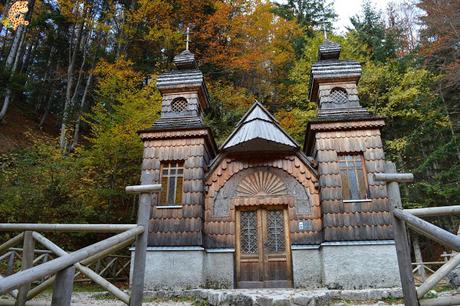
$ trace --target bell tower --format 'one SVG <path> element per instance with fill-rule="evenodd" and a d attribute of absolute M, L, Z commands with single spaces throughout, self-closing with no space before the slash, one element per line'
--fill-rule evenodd
<path fill-rule="evenodd" d="M 361 106 L 358 94 L 357 84 L 361 76 L 361 66 L 358 62 L 347 60 L 339 60 L 341 45 L 326 40 L 319 48 L 319 61 L 312 67 L 312 82 L 310 92 L 310 99 L 318 104 L 318 116 L 308 124 L 304 149 L 307 154 L 315 158 L 318 162 L 320 178 L 322 210 L 324 226 L 324 241 L 367 240 L 379 240 L 392 239 L 391 221 L 385 184 L 373 180 L 373 173 L 383 172 L 385 158 L 381 136 L 381 129 L 385 126 L 384 119 L 373 115 Z"/>
<path fill-rule="evenodd" d="M 309 122 L 304 147 L 305 153 L 317 159 L 320 184 L 320 196 L 323 226 L 323 242 L 320 247 L 323 265 L 323 285 L 329 288 L 344 288 L 351 289 L 399 286 L 396 252 L 393 239 L 392 224 L 386 187 L 385 183 L 374 181 L 374 173 L 384 172 L 385 156 L 381 136 L 381 130 L 385 124 L 384 119 L 371 114 L 360 104 L 357 85 L 361 75 L 361 66 L 358 62 L 339 59 L 341 46 L 327 40 L 319 47 L 319 60 L 312 68 L 312 82 L 310 92 L 310 99 L 318 104 L 318 117 Z M 374 269 L 377 261 L 386 271 Z M 342 264 L 347 262 L 347 270 Z"/>
<path fill-rule="evenodd" d="M 141 184 L 162 184 L 162 191 L 153 197 L 150 219 L 147 259 L 148 273 L 146 277 L 146 287 L 152 289 L 174 286 L 187 286 L 191 283 L 201 285 L 204 281 L 203 263 L 205 254 L 203 247 L 204 189 L 204 179 L 208 164 L 215 157 L 217 149 L 210 130 L 203 122 L 203 112 L 209 105 L 208 93 L 202 72 L 198 69 L 194 54 L 187 49 L 174 58 L 176 69 L 158 76 L 156 85 L 162 95 L 162 106 L 160 119 L 154 123 L 152 127 L 138 132 L 144 144 Z"/>

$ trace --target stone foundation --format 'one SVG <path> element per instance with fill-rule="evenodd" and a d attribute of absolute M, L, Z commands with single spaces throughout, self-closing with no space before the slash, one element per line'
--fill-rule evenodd
<path fill-rule="evenodd" d="M 300 246 L 294 245 L 291 247 L 292 259 L 292 265 L 294 288 L 306 288 L 310 289 L 319 288 L 322 286 L 322 274 L 321 259 L 320 246 Z"/>
<path fill-rule="evenodd" d="M 400 287 L 400 283 L 396 252 L 394 241 L 352 241 L 348 242 L 327 242 L 317 246 L 297 245 L 292 246 L 292 265 L 294 288 L 314 289 L 316 288 L 343 289 L 391 288 Z M 206 288 L 222 289 L 235 288 L 234 249 L 206 249 L 199 247 L 154 247 L 147 250 L 146 263 L 145 286 L 146 290 Z"/>
<path fill-rule="evenodd" d="M 204 275 L 203 266 L 205 258 L 205 250 L 201 247 L 151 247 L 147 248 L 145 279 L 145 290 L 173 289 L 190 289 L 204 286 Z M 134 250 L 132 250 L 131 257 L 131 276 L 133 267 Z"/>
<path fill-rule="evenodd" d="M 323 279 L 322 277 L 323 286 L 332 289 L 355 289 L 400 287 L 400 281 L 396 251 L 394 241 L 352 241 L 348 242 L 329 242 L 321 244 Z"/>
<path fill-rule="evenodd" d="M 227 288 L 234 288 L 234 249 L 206 249 L 206 255 L 204 264 L 205 278 L 205 284 L 204 284 L 206 288 L 220 289 Z"/>

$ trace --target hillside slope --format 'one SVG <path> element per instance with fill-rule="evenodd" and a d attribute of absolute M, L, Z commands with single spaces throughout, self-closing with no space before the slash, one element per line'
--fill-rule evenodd
<path fill-rule="evenodd" d="M 30 145 L 34 140 L 55 138 L 58 134 L 58 130 L 55 118 L 48 118 L 42 130 L 39 129 L 39 123 L 36 114 L 26 112 L 19 106 L 12 104 L 8 111 L 7 116 L 4 121 L 0 125 L 0 154 L 9 152 L 15 149 L 26 147 Z"/>

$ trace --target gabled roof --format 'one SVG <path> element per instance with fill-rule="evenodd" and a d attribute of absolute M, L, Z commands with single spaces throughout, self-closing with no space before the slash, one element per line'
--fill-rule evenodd
<path fill-rule="evenodd" d="M 289 151 L 298 150 L 299 146 L 279 125 L 276 119 L 265 109 L 261 103 L 256 102 L 242 118 L 234 131 L 224 143 L 220 149 L 224 151 L 234 152 L 251 151 Z"/>

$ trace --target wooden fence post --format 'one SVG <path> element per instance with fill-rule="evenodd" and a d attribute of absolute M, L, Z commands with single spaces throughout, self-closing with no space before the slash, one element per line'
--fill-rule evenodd
<path fill-rule="evenodd" d="M 138 213 L 137 224 L 144 227 L 144 232 L 137 236 L 135 247 L 133 274 L 132 286 L 131 293 L 130 306 L 142 306 L 144 285 L 145 269 L 148 234 L 148 224 L 150 216 L 152 197 L 151 193 L 140 193 Z"/>
<path fill-rule="evenodd" d="M 10 251 L 8 259 L 7 269 L 6 276 L 8 276 L 14 273 L 14 265 L 15 253 L 14 251 Z"/>
<path fill-rule="evenodd" d="M 35 243 L 31 231 L 26 231 L 24 234 L 23 250 L 22 263 L 22 270 L 26 270 L 33 267 L 34 253 L 34 245 Z M 31 287 L 31 283 L 26 283 L 20 287 L 16 303 L 16 306 L 25 306 L 27 299 L 27 294 Z"/>
<path fill-rule="evenodd" d="M 417 264 L 418 269 L 417 271 L 419 275 L 422 279 L 424 282 L 426 278 L 425 267 L 423 264 L 423 259 L 419 242 L 419 238 L 418 234 L 414 233 L 413 233 L 412 237 L 413 249 L 414 249 L 415 261 L 420 264 Z"/>
<path fill-rule="evenodd" d="M 403 294 L 406 306 L 418 306 L 419 304 L 412 271 L 410 249 L 407 234 L 407 230 L 404 222 L 398 219 L 392 214 L 393 227 L 395 243 L 397 255 Z M 393 181 L 394 182 L 387 182 L 388 193 L 390 208 L 393 212 L 394 209 L 402 209 L 402 204 L 400 196 L 400 192 L 398 183 Z M 396 173 L 396 167 L 394 163 L 390 162 L 385 162 L 385 173 Z"/>
<path fill-rule="evenodd" d="M 73 289 L 73 283 L 75 272 L 75 266 L 72 265 L 56 273 L 56 276 L 54 284 L 52 300 L 51 306 L 71 306 L 71 300 Z"/>

